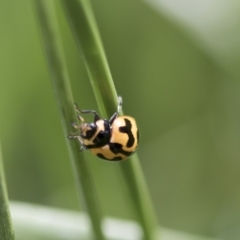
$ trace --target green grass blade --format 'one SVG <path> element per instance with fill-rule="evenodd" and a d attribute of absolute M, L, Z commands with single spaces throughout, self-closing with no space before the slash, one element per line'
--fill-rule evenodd
<path fill-rule="evenodd" d="M 1 151 L 1 148 L 0 151 L 0 239 L 8 240 L 12 240 L 14 239 L 14 235 L 9 209 L 8 198 L 6 185 L 5 180 L 3 163 Z"/>
<path fill-rule="evenodd" d="M 90 3 L 86 0 L 81 1 L 75 0 L 62 0 L 62 2 L 69 18 L 78 46 L 81 50 L 81 53 L 83 56 L 86 68 L 88 72 L 89 76 L 97 103 L 102 115 L 105 116 L 109 116 L 116 111 L 117 101 L 117 95 L 112 79 L 111 75 L 98 31 L 90 5 Z"/>
<path fill-rule="evenodd" d="M 85 0 L 62 0 L 63 5 L 67 13 L 74 34 L 78 45 L 81 50 L 94 92 L 98 105 L 100 111 L 103 116 L 111 116 L 112 113 L 116 111 L 117 102 L 117 96 L 116 92 L 103 48 L 100 37 L 91 7 L 89 1 Z M 133 203 L 138 220 L 141 224 L 144 234 L 144 240 L 151 240 L 155 238 L 155 232 L 158 226 L 154 210 L 139 162 L 136 155 L 124 163 L 120 163 L 120 167 L 123 173 Z"/>
<path fill-rule="evenodd" d="M 122 174 L 123 174 L 125 181 L 132 198 L 133 206 L 135 206 L 135 211 L 139 218 L 138 220 L 141 225 L 144 235 L 144 239 L 151 240 L 156 239 L 160 240 L 159 233 L 159 228 L 156 216 L 155 215 L 154 208 L 150 196 L 144 177 L 142 170 L 137 154 L 134 154 L 130 160 L 125 161 L 120 165 Z"/>
<path fill-rule="evenodd" d="M 42 40 L 46 55 L 46 59 L 50 74 L 50 77 L 55 96 L 58 106 L 60 112 L 61 120 L 66 138 L 67 143 L 70 154 L 78 192 L 81 199 L 83 200 L 83 204 L 89 215 L 92 224 L 93 234 L 90 239 L 104 240 L 104 238 L 101 229 L 101 222 L 102 218 L 97 195 L 92 176 L 84 153 L 79 153 L 79 144 L 75 141 L 71 141 L 67 139 L 67 135 L 72 131 L 71 122 L 77 122 L 76 115 L 73 105 L 73 99 L 67 72 L 67 69 L 63 52 L 55 11 L 54 1 L 44 0 L 38 0 L 34 1 L 39 23 Z"/>

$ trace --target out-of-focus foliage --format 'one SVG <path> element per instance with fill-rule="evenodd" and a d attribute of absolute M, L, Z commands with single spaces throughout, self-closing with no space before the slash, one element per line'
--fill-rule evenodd
<path fill-rule="evenodd" d="M 211 1 L 214 6 L 209 6 L 203 1 L 198 1 L 198 5 L 190 5 L 189 1 L 157 1 L 161 5 L 133 0 L 101 0 L 92 2 L 117 90 L 124 100 L 123 107 L 125 113 L 134 116 L 138 121 L 141 131 L 141 142 L 138 152 L 161 224 L 167 227 L 232 240 L 238 240 L 240 236 L 240 193 L 239 189 L 240 173 L 240 114 L 239 107 L 240 97 L 239 72 L 240 46 L 239 35 L 240 9 L 237 1 L 227 1 L 228 5 L 221 6 L 224 1 Z M 60 123 L 50 84 L 33 9 L 30 0 L 2 1 L 0 11 L 0 131 L 9 195 L 11 199 L 44 204 L 77 210 L 78 205 L 65 143 L 66 139 L 62 132 Z M 117 163 L 113 164 L 92 157 L 91 162 L 102 208 L 106 215 L 122 218 L 133 218 L 125 193 L 118 191 L 119 185 L 123 183 L 119 175 Z M 62 24 L 62 33 L 75 100 L 82 109 L 95 109 L 96 105 L 83 62 L 63 16 L 61 8 L 59 8 L 59 19 Z"/>
<path fill-rule="evenodd" d="M 16 202 L 11 202 L 12 216 L 16 235 L 18 240 L 33 240 L 31 239 L 40 240 L 64 240 L 89 239 L 89 223 L 86 215 L 78 212 L 60 209 L 40 206 L 33 204 L 27 204 Z M 103 227 L 105 235 L 108 240 L 137 240 L 141 239 L 142 233 L 141 228 L 135 223 L 131 221 L 122 220 L 111 218 L 104 218 L 103 223 Z M 161 227 L 159 237 L 158 239 L 165 240 L 217 240 L 217 239 L 195 235 Z"/>

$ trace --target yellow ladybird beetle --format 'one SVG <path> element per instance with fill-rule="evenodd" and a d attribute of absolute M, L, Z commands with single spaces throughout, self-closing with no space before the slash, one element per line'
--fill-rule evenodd
<path fill-rule="evenodd" d="M 80 129 L 80 134 L 67 136 L 70 139 L 76 139 L 80 142 L 81 146 L 81 150 L 89 149 L 95 155 L 102 159 L 110 161 L 119 161 L 124 160 L 135 152 L 139 142 L 139 131 L 135 119 L 129 116 L 124 116 L 126 115 L 119 116 L 122 106 L 122 97 L 118 96 L 118 107 L 117 112 L 115 112 L 109 120 L 101 119 L 97 112 L 94 110 L 80 110 L 76 104 L 75 105 L 76 112 L 79 114 L 89 114 L 89 113 L 94 115 L 94 123 L 85 123 L 83 116 L 77 115 L 81 123 L 78 127 L 76 123 L 71 125 L 75 128 Z"/>

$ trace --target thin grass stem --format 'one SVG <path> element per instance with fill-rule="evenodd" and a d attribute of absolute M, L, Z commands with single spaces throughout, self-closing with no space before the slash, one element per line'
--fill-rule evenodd
<path fill-rule="evenodd" d="M 95 96 L 101 115 L 109 117 L 116 110 L 117 102 L 117 95 L 107 61 L 103 48 L 99 33 L 92 9 L 88 0 L 61 0 L 65 9 L 77 43 L 84 60 L 89 76 Z M 151 240 L 155 239 L 158 231 L 158 226 L 156 217 L 150 197 L 137 155 L 136 155 L 129 160 L 123 163 L 120 163 L 120 167 L 130 194 L 132 202 L 135 207 L 135 212 L 138 217 L 138 220 L 141 225 L 144 234 L 143 239 L 146 240 Z"/>
<path fill-rule="evenodd" d="M 46 0 L 35 0 L 34 3 L 39 23 L 43 46 L 45 50 L 47 64 L 54 93 L 56 99 L 67 144 L 70 155 L 78 193 L 81 201 L 85 210 L 88 212 L 92 229 L 90 239 L 101 240 L 105 239 L 102 233 L 101 227 L 102 221 L 102 215 L 100 209 L 98 197 L 88 163 L 83 152 L 79 153 L 79 144 L 75 141 L 71 141 L 67 139 L 67 135 L 72 131 L 71 123 L 78 122 L 73 105 L 74 103 L 70 86 L 65 58 L 63 51 L 62 46 L 55 9 L 56 7 L 54 1 Z"/>

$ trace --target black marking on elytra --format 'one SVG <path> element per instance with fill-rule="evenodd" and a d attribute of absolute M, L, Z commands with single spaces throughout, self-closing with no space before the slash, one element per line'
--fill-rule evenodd
<path fill-rule="evenodd" d="M 99 158 L 107 160 L 107 159 L 104 157 L 105 156 L 100 153 L 97 154 L 97 155 Z"/>
<path fill-rule="evenodd" d="M 122 150 L 122 144 L 116 143 L 110 143 L 109 146 L 112 152 L 117 153 L 121 148 Z"/>
<path fill-rule="evenodd" d="M 132 126 L 131 121 L 126 118 L 124 118 L 125 123 L 126 125 L 122 127 L 119 127 L 119 131 L 123 133 L 126 133 L 128 136 L 128 141 L 126 145 L 129 148 L 133 146 L 135 141 L 134 137 L 131 130 L 132 128 Z"/>
<path fill-rule="evenodd" d="M 121 153 L 122 154 L 126 156 L 130 156 L 133 152 L 124 151 L 122 148 L 123 146 L 121 144 L 117 143 L 109 143 L 108 146 L 109 144 L 109 149 L 115 154 Z"/>
<path fill-rule="evenodd" d="M 84 146 L 88 149 L 95 148 L 99 148 L 104 146 L 110 142 L 111 134 L 109 122 L 106 120 L 104 120 L 104 131 L 99 131 L 97 135 L 92 140 L 93 144 L 90 144 Z M 93 133 L 95 134 L 97 130 L 97 125 L 94 124 L 94 123 L 88 124 L 92 126 L 96 125 L 96 131 Z M 86 136 L 82 138 L 84 138 L 90 140 L 92 139 L 88 138 Z M 90 130 L 89 130 L 87 131 L 92 131 Z M 90 136 L 93 137 L 93 135 Z"/>
<path fill-rule="evenodd" d="M 123 158 L 119 156 L 118 157 L 114 157 L 114 158 L 110 160 L 114 161 L 121 161 L 122 159 Z"/>
<path fill-rule="evenodd" d="M 106 160 L 115 161 L 121 161 L 122 159 L 123 158 L 119 156 L 112 158 L 114 159 L 109 159 L 105 157 L 104 156 L 103 154 L 99 153 L 98 152 L 97 156 L 102 159 Z"/>

